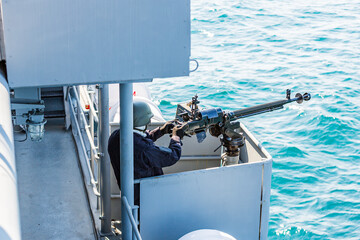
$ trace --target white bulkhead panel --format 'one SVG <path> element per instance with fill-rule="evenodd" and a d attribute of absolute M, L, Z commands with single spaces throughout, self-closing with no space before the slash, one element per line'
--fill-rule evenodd
<path fill-rule="evenodd" d="M 10 87 L 47 86 L 137 81 L 155 78 L 185 76 L 189 74 L 190 40 L 190 0 L 64 0 L 59 1 L 37 0 L 18 0 L 16 1 L 2 1 L 5 46 L 8 78 Z"/>
<path fill-rule="evenodd" d="M 260 223 L 264 224 L 263 228 L 267 230 L 267 222 L 261 222 L 261 204 L 265 196 L 267 203 L 270 199 L 270 195 L 262 195 L 262 188 L 263 170 L 264 163 L 268 162 L 271 167 L 271 159 L 267 161 L 216 168 L 179 173 L 141 179 L 140 184 L 140 231 L 143 239 L 153 240 L 162 239 L 178 239 L 188 233 L 200 229 L 212 229 L 221 231 L 231 235 L 237 239 L 259 239 L 260 233 Z M 268 212 L 268 208 L 262 210 Z"/>

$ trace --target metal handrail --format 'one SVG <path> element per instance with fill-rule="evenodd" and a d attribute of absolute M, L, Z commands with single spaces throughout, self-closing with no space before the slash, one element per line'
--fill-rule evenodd
<path fill-rule="evenodd" d="M 76 117 L 75 116 L 75 112 L 72 98 L 70 95 L 69 98 L 71 113 L 73 114 L 74 118 L 74 120 L 81 144 L 85 158 L 87 167 L 89 172 L 90 178 L 90 183 L 91 183 L 94 194 L 99 197 L 100 195 L 100 194 L 97 188 L 97 184 L 98 182 L 96 181 L 90 165 L 89 162 L 89 157 L 88 157 L 84 141 L 82 137 L 80 127 Z M 79 110 L 79 105 L 78 108 Z"/>
<path fill-rule="evenodd" d="M 75 98 L 78 103 L 78 109 L 80 110 L 80 114 L 83 121 L 86 124 L 84 128 L 86 132 L 91 148 L 91 149 L 94 153 L 95 157 L 95 159 L 99 159 L 98 152 L 98 150 L 97 145 L 96 147 L 94 141 L 92 138 L 90 130 L 89 131 L 90 125 L 87 124 L 87 122 L 84 111 L 82 109 L 80 106 L 80 99 L 76 89 L 74 88 L 72 88 L 73 92 L 74 92 Z"/>
<path fill-rule="evenodd" d="M 99 197 L 101 196 L 99 186 L 99 181 L 98 181 L 100 174 L 100 170 L 99 165 L 100 155 L 98 146 L 96 146 L 93 137 L 93 129 L 91 129 L 92 125 L 93 124 L 88 124 L 85 114 L 85 113 L 81 106 L 81 103 L 79 95 L 80 95 L 75 87 L 71 87 L 72 91 L 73 89 L 74 96 L 78 104 L 77 106 L 78 110 L 78 114 L 80 114 L 80 120 L 82 120 L 87 137 L 87 139 L 90 145 L 91 158 L 89 159 L 87 155 L 86 157 L 86 161 L 87 167 L 91 177 L 91 181 L 94 181 L 96 185 L 96 190 L 95 192 L 93 187 L 93 190 L 95 195 Z M 95 179 L 94 174 L 94 160 L 96 161 L 97 165 L 98 172 L 97 179 Z M 81 132 L 79 132 L 80 139 L 83 141 Z M 97 210 L 99 207 L 99 200 L 98 198 L 97 205 Z M 75 116 L 74 119 L 77 123 L 79 121 L 78 120 Z M 83 145 L 83 151 L 87 151 L 87 150 Z M 89 104 L 91 109 L 94 105 L 90 104 Z M 73 109 L 73 104 L 72 107 Z"/>
<path fill-rule="evenodd" d="M 94 194 L 97 196 L 96 210 L 100 208 L 101 232 L 104 236 L 112 234 L 111 225 L 111 208 L 110 203 L 111 199 L 110 180 L 110 163 L 109 156 L 105 153 L 107 144 L 107 139 L 109 138 L 108 99 L 108 85 L 101 85 L 99 88 L 99 94 L 98 105 L 99 113 L 95 109 L 94 102 L 92 101 L 94 92 L 90 92 L 82 86 L 70 87 L 68 91 L 72 88 L 72 92 L 68 93 L 67 97 L 69 100 L 70 107 L 73 118 L 74 124 L 78 133 L 80 141 L 80 147 L 85 157 L 87 171 L 89 172 L 90 180 Z M 82 103 L 84 103 L 89 106 L 88 116 L 86 116 L 85 111 L 82 107 Z M 98 123 L 97 137 L 95 142 L 94 125 Z M 97 167 L 97 176 L 95 173 L 95 167 Z M 82 129 L 87 133 L 83 134 Z M 85 102 L 81 102 L 84 98 Z"/>
<path fill-rule="evenodd" d="M 89 109 L 94 117 L 94 121 L 98 123 L 99 121 L 97 114 L 97 111 L 94 106 L 93 103 L 90 98 L 88 94 L 85 94 L 86 101 L 89 103 L 89 108 L 91 109 Z"/>
<path fill-rule="evenodd" d="M 126 196 L 122 196 L 122 201 L 125 207 L 126 211 L 131 223 L 133 230 L 133 232 L 138 240 L 142 240 L 142 238 L 139 231 L 137 227 L 137 224 L 132 213 L 132 211 L 131 207 L 128 202 Z"/>

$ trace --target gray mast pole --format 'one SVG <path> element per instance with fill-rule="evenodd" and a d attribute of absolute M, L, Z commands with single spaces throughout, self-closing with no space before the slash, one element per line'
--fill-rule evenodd
<path fill-rule="evenodd" d="M 121 182 L 121 196 L 126 196 L 129 204 L 132 208 L 134 205 L 134 184 L 133 153 L 133 83 L 124 83 L 120 85 L 119 89 L 120 95 L 120 164 L 121 168 L 120 172 Z M 131 223 L 126 211 L 125 212 L 125 207 L 122 202 L 121 220 L 122 218 L 122 240 L 132 240 L 132 228 Z"/>
<path fill-rule="evenodd" d="M 101 208 L 101 235 L 109 235 L 112 233 L 111 228 L 111 198 L 110 175 L 110 160 L 109 155 L 107 151 L 108 140 L 110 131 L 109 130 L 109 88 L 108 84 L 101 84 L 99 90 L 99 104 L 100 116 L 99 120 L 100 140 L 100 151 L 101 155 L 100 166 L 100 186 L 101 202 L 100 200 Z"/>

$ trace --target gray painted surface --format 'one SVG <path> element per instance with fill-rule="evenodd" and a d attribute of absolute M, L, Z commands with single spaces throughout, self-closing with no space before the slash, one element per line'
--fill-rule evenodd
<path fill-rule="evenodd" d="M 111 228 L 111 202 L 110 169 L 110 157 L 107 150 L 109 135 L 109 87 L 106 83 L 102 85 L 100 85 L 99 94 L 99 121 L 100 143 L 99 150 L 102 155 L 100 159 L 100 176 L 99 176 L 101 200 L 100 199 L 101 209 L 101 235 L 108 235 L 112 233 Z"/>
<path fill-rule="evenodd" d="M 272 167 L 272 159 L 264 161 L 263 182 L 262 187 L 263 185 L 262 200 L 261 223 L 261 232 L 260 239 L 262 240 L 266 240 L 268 236 L 268 226 L 269 222 L 270 206 L 271 183 Z"/>
<path fill-rule="evenodd" d="M 0 4 L 0 60 L 5 60 L 6 58 L 5 48 L 4 41 L 4 31 L 3 27 L 2 12 L 2 8 Z"/>
<path fill-rule="evenodd" d="M 14 87 L 39 86 L 53 86 L 113 82 L 128 82 L 132 80 L 136 80 L 189 75 L 190 39 L 190 0 L 135 0 L 109 0 L 105 1 L 95 0 L 70 0 L 54 1 L 32 0 L 18 0 L 16 1 L 2 1 L 5 45 L 9 86 Z"/>
<path fill-rule="evenodd" d="M 4 72 L 0 68 L 0 240 L 16 240 L 20 239 L 20 219 L 17 189 L 17 177 L 15 163 L 13 129 L 11 117 L 10 104 L 9 91 L 7 83 L 4 76 Z"/>
<path fill-rule="evenodd" d="M 126 197 L 130 206 L 133 207 L 134 205 L 134 166 L 133 133 L 133 83 L 127 83 L 125 84 L 120 84 L 119 90 L 120 100 L 120 114 L 121 118 L 120 123 L 120 163 L 121 167 L 120 172 L 121 192 L 122 196 Z M 121 228 L 122 234 L 122 238 L 125 240 L 130 240 L 132 237 L 132 230 L 131 223 L 126 211 L 122 211 L 121 214 L 122 224 Z M 125 209 L 122 201 L 122 209 Z"/>
<path fill-rule="evenodd" d="M 245 164 L 173 174 L 150 178 L 140 179 L 140 228 L 141 234 L 144 239 L 151 240 L 165 239 L 170 240 L 177 239 L 190 232 L 201 229 L 213 229 L 222 231 L 229 234 L 237 239 L 259 239 L 259 233 L 262 171 L 264 162 L 256 162 L 258 163 Z"/>
<path fill-rule="evenodd" d="M 45 127 L 46 131 L 42 142 L 33 142 L 29 140 L 22 142 L 16 142 L 15 146 L 16 154 L 16 163 L 18 176 L 22 239 L 94 239 L 94 233 L 81 177 L 72 134 L 63 130 L 63 124 L 52 125 L 53 121 L 49 121 Z M 14 139 L 22 139 L 24 134 L 16 134 Z"/>

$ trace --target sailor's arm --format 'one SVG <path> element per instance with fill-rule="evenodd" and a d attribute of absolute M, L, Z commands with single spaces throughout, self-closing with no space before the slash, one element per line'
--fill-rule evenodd
<path fill-rule="evenodd" d="M 155 141 L 164 135 L 167 134 L 171 133 L 174 126 L 174 121 L 167 121 L 163 126 L 159 127 L 156 128 L 151 131 L 148 132 L 149 136 L 150 139 L 154 141 Z"/>
<path fill-rule="evenodd" d="M 180 159 L 181 155 L 181 148 L 182 144 L 181 139 L 183 136 L 182 134 L 178 132 L 177 128 L 175 127 L 168 147 L 159 147 L 155 145 L 154 144 L 151 148 L 147 149 L 146 153 L 150 162 L 148 163 L 153 167 L 161 168 L 165 167 L 170 166 L 174 164 Z"/>

